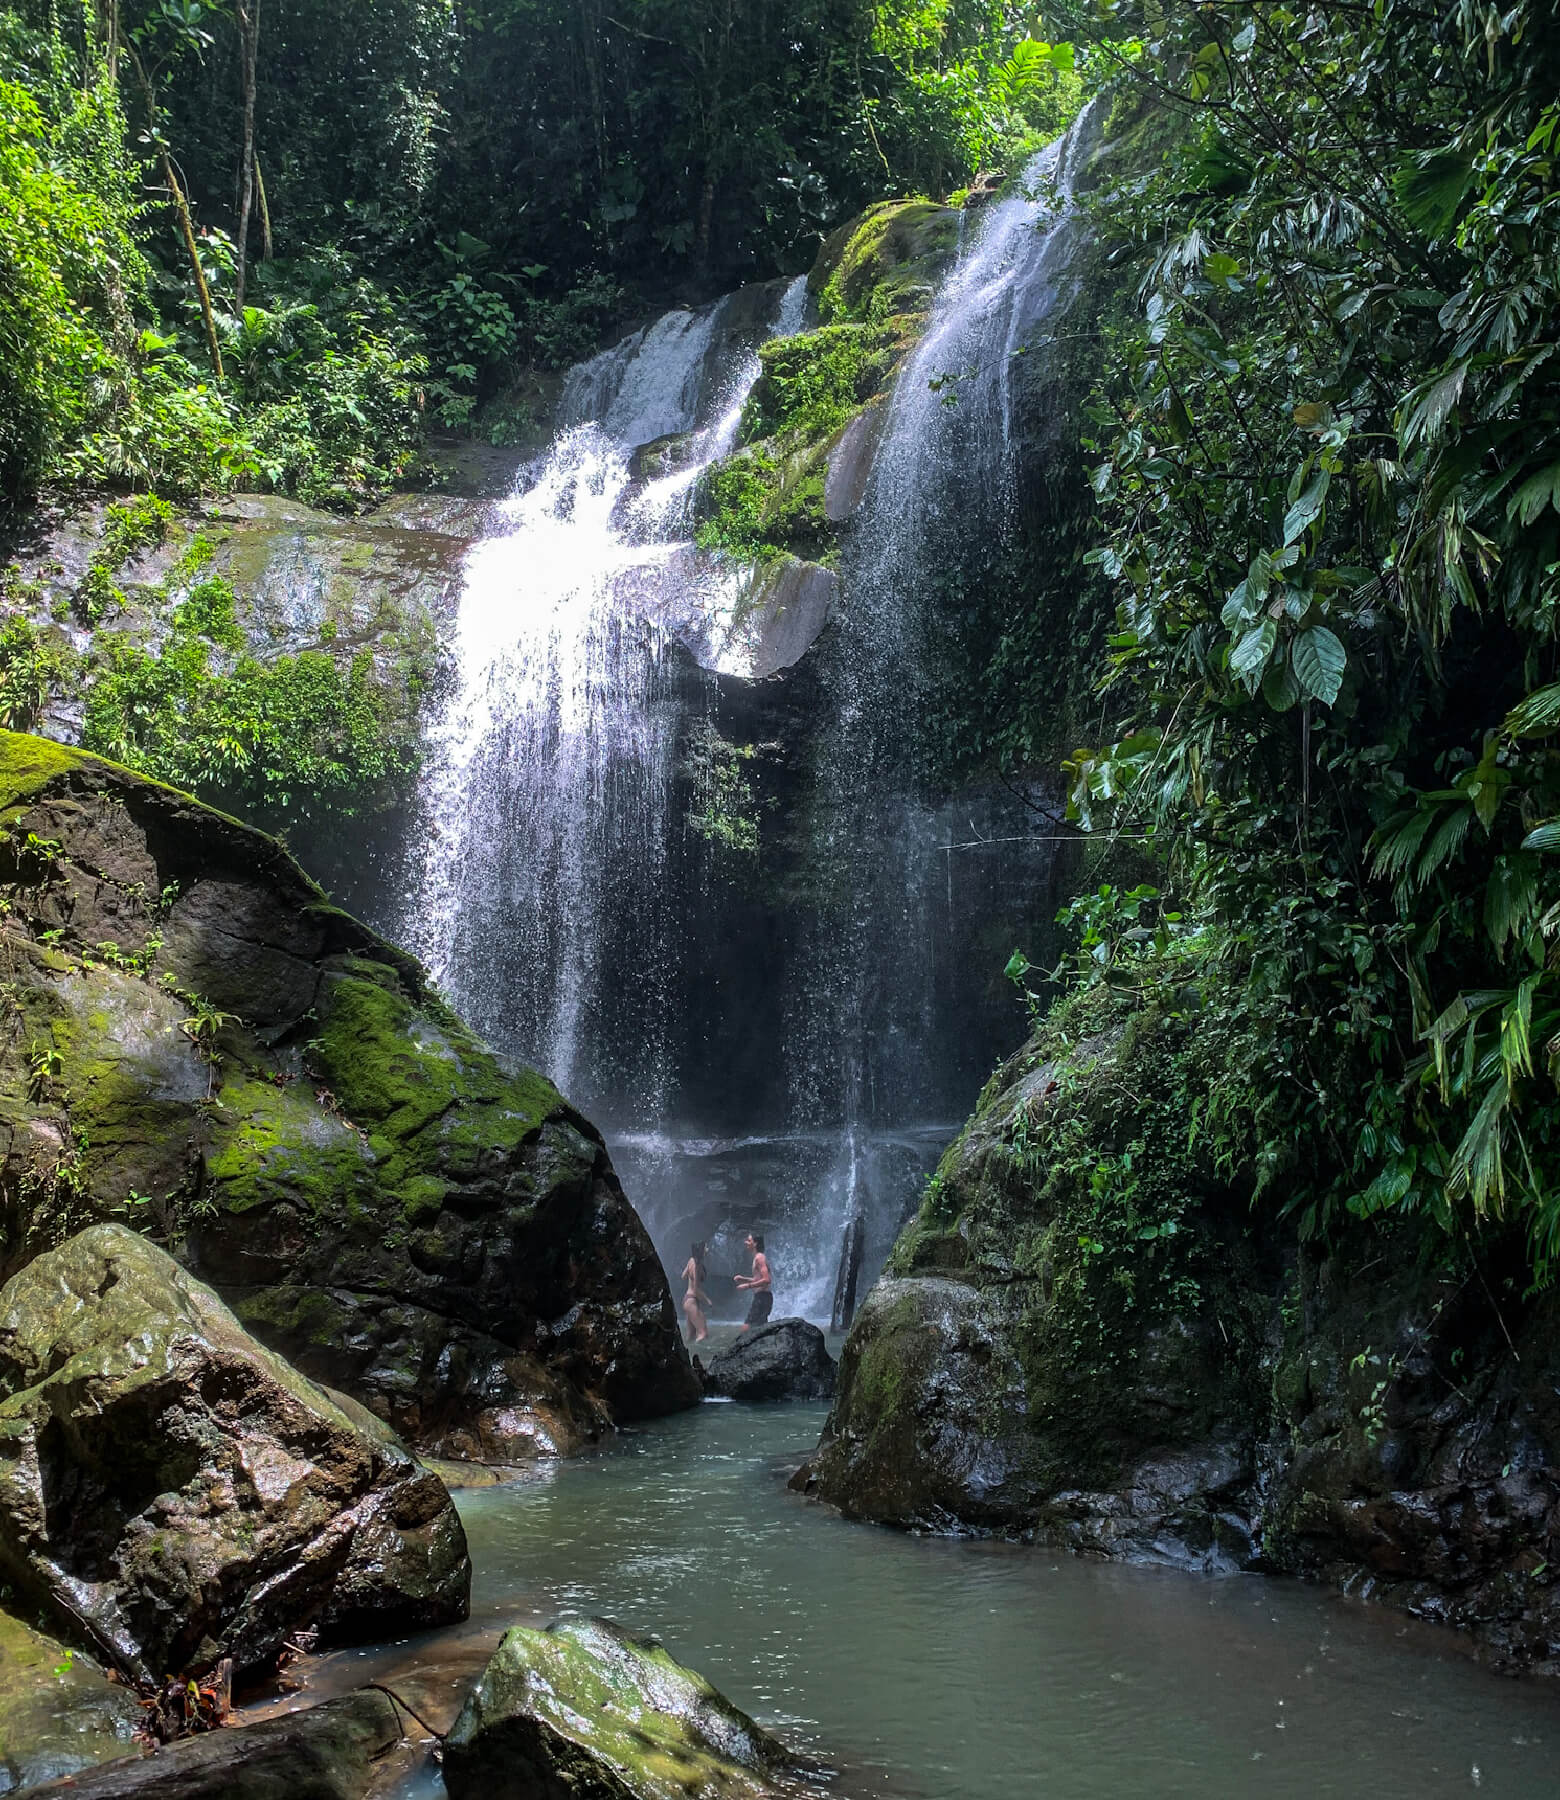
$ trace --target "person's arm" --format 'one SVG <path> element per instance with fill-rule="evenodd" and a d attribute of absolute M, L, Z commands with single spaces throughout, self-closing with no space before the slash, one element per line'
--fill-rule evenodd
<path fill-rule="evenodd" d="M 771 1279 L 767 1257 L 760 1253 L 755 1260 L 755 1274 L 750 1286 L 757 1287 L 770 1285 Z"/>

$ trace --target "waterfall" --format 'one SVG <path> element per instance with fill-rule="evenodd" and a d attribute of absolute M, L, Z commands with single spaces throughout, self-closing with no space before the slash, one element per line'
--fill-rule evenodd
<path fill-rule="evenodd" d="M 789 283 L 757 333 L 733 331 L 730 299 L 698 311 L 676 310 L 572 372 L 561 396 L 561 432 L 500 509 L 498 526 L 466 558 L 453 646 L 456 691 L 428 732 L 419 837 L 397 931 L 471 1020 L 497 1043 L 534 1062 L 579 1103 L 651 1123 L 664 1103 L 664 1030 L 672 1005 L 666 855 L 674 834 L 668 808 L 683 713 L 667 620 L 682 587 L 686 500 L 703 469 L 734 442 L 742 401 L 759 373 L 754 339 L 800 326 L 806 284 Z M 682 433 L 673 471 L 648 482 L 635 481 L 634 451 Z"/>
<path fill-rule="evenodd" d="M 857 1175 L 863 1139 L 967 1112 L 975 1092 L 948 1093 L 942 1040 L 959 1000 L 956 970 L 944 966 L 968 903 L 998 915 L 995 897 L 956 893 L 951 844 L 969 831 L 971 804 L 955 808 L 919 777 L 924 755 L 920 726 L 929 673 L 928 625 L 937 605 L 927 579 L 943 562 L 940 546 L 980 535 L 995 542 L 1012 528 L 1022 395 L 1014 371 L 1043 349 L 1047 319 L 1066 288 L 1075 232 L 1071 208 L 1073 182 L 1093 143 L 1093 116 L 1087 111 L 1070 133 L 1034 157 L 1012 194 L 986 210 L 934 301 L 926 330 L 898 374 L 863 507 L 841 562 L 847 603 L 826 664 L 825 724 L 812 811 L 826 895 L 801 961 L 806 976 L 793 986 L 787 1044 L 795 1116 L 841 1129 L 839 1173 L 820 1188 L 811 1222 L 817 1285 L 828 1282 L 851 1218 L 865 1219 L 870 1272 L 879 1267 L 906 1208 L 904 1191 L 863 1192 Z"/>
<path fill-rule="evenodd" d="M 800 330 L 807 301 L 803 282 L 744 290 L 704 309 L 676 309 L 569 372 L 552 445 L 527 469 L 465 561 L 452 638 L 454 690 L 428 729 L 424 775 L 391 929 L 422 957 L 458 1008 L 498 1047 L 541 1068 L 605 1130 L 624 1184 L 673 1268 L 693 1238 L 709 1241 L 712 1272 L 736 1266 L 745 1229 L 766 1230 L 781 1309 L 828 1319 L 846 1227 L 858 1219 L 864 1291 L 991 1062 L 990 1034 L 961 1039 L 973 964 L 992 977 L 1006 958 L 1015 914 L 1043 892 L 1032 845 L 996 857 L 954 858 L 960 838 L 1015 833 L 986 795 L 941 795 L 927 771 L 922 721 L 939 599 L 928 585 L 944 542 L 1001 539 L 1012 518 L 1025 412 L 1020 371 L 1068 279 L 1070 181 L 1086 146 L 1086 122 L 1035 160 L 1013 194 L 974 218 L 917 345 L 898 375 L 863 504 L 842 542 L 837 573 L 791 564 L 778 610 L 841 603 L 793 679 L 762 679 L 788 662 L 752 640 L 751 571 L 695 548 L 690 513 L 701 474 L 735 444 L 763 338 Z M 689 824 L 696 746 L 719 730 L 778 743 L 784 811 L 763 826 L 772 859 L 724 860 Z"/>

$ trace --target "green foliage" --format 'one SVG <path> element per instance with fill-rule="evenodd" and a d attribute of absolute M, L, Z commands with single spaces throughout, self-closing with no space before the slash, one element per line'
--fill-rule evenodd
<path fill-rule="evenodd" d="M 144 282 L 144 266 L 132 234 L 138 212 L 114 86 L 104 75 L 68 95 L 58 116 L 46 116 L 35 93 L 7 77 L 0 61 L 0 499 L 14 498 L 44 474 L 97 417 L 112 393 L 116 359 L 127 347 L 129 310 Z"/>
<path fill-rule="evenodd" d="M 1147 839 L 1186 919 L 1171 932 L 1175 959 L 1200 971 L 1206 1017 L 1238 1026 L 1251 1134 L 1244 1155 L 1309 1232 L 1347 1214 L 1417 1211 L 1455 1233 L 1510 1219 L 1527 1229 L 1541 1277 L 1560 1254 L 1560 918 L 1557 645 L 1560 593 L 1560 498 L 1553 436 L 1560 384 L 1548 350 L 1560 328 L 1560 128 L 1553 39 L 1523 7 L 1438 18 L 1320 1 L 1299 38 L 1283 8 L 1260 4 L 1218 19 L 1178 6 L 1125 74 L 1173 93 L 1185 129 L 1161 168 L 1131 171 L 1098 208 L 1118 258 L 1138 257 L 1140 310 L 1112 333 L 1096 405 L 1096 494 L 1107 536 L 1091 557 L 1119 597 L 1104 689 L 1115 738 L 1069 761 L 1072 818 Z"/>
<path fill-rule="evenodd" d="M 863 324 L 840 324 L 763 345 L 761 350 L 762 374 L 746 407 L 741 430 L 748 441 L 793 433 L 809 438 L 824 437 L 846 422 L 872 390 L 868 361 L 883 334 Z"/>
<path fill-rule="evenodd" d="M 768 561 L 781 553 L 770 540 L 770 515 L 778 471 L 775 458 L 763 449 L 752 449 L 722 460 L 701 480 L 699 505 L 704 517 L 697 531 L 697 543 L 704 549 L 755 562 Z"/>
<path fill-rule="evenodd" d="M 354 812 L 415 768 L 415 725 L 399 713 L 391 690 L 375 680 L 368 654 L 359 655 L 344 669 L 326 652 L 308 651 L 267 664 L 241 655 L 227 674 L 214 671 L 210 644 L 192 630 L 178 628 L 159 656 L 117 637 L 108 638 L 87 697 L 83 747 L 266 823 L 327 811 Z"/>
<path fill-rule="evenodd" d="M 68 645 L 51 634 L 42 632 L 23 616 L 13 614 L 0 621 L 0 727 L 15 731 L 35 731 L 51 698 L 71 693 L 76 679 L 77 658 Z"/>
<path fill-rule="evenodd" d="M 759 746 L 733 744 L 722 738 L 712 723 L 693 734 L 687 751 L 686 771 L 693 788 L 693 802 L 688 815 L 688 827 L 703 839 L 727 851 L 750 856 L 756 854 L 760 843 L 756 792 L 748 769 L 759 752 Z"/>

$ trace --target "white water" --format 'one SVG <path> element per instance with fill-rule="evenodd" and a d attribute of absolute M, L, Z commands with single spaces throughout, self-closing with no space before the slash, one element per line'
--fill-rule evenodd
<path fill-rule="evenodd" d="M 846 1222 L 866 1218 L 870 1280 L 949 1128 L 975 1097 L 951 1078 L 950 1030 L 968 999 L 955 946 L 969 941 L 972 921 L 1006 918 L 1011 898 L 954 881 L 948 846 L 977 828 L 926 792 L 919 777 L 927 680 L 928 574 L 972 532 L 1000 538 L 1012 513 L 1023 395 L 1013 373 L 1039 343 L 1069 262 L 1069 186 L 1088 122 L 1032 164 L 1019 191 L 978 217 L 895 386 L 865 503 L 841 551 L 844 603 L 812 659 L 800 794 L 776 827 L 804 841 L 799 895 L 743 892 L 755 875 L 691 846 L 685 819 L 689 739 L 720 710 L 714 674 L 751 672 L 742 599 L 751 572 L 694 550 L 688 506 L 702 472 L 735 443 L 743 403 L 759 373 L 756 338 L 801 327 L 806 291 L 795 281 L 757 321 L 741 294 L 699 311 L 675 310 L 570 373 L 560 406 L 561 431 L 467 558 L 453 642 L 457 691 L 429 733 L 420 840 L 396 929 L 480 1032 L 539 1067 L 609 1130 L 629 1191 L 676 1262 L 688 1235 L 732 1238 L 770 1223 L 782 1308 L 826 1315 Z M 696 1147 L 711 1132 L 700 1105 L 724 1108 L 721 1130 L 752 1131 L 765 1148 L 737 1158 Z M 758 1044 L 744 1015 L 758 983 L 767 989 L 777 1042 Z M 636 449 L 675 437 L 653 480 L 635 479 Z M 1026 862 L 1008 879 L 1031 895 L 1042 891 L 1045 871 Z M 743 733 L 763 731 L 761 687 L 750 687 Z"/>
<path fill-rule="evenodd" d="M 1035 157 L 1013 194 L 987 209 L 934 302 L 926 330 L 897 379 L 862 514 L 845 559 L 846 610 L 830 687 L 830 725 L 822 755 L 816 814 L 839 895 L 801 959 L 811 978 L 795 989 L 789 1043 L 794 1111 L 803 1119 L 843 1118 L 840 1172 L 820 1193 L 812 1234 L 825 1255 L 858 1211 L 883 1235 L 860 1183 L 859 1145 L 870 1130 L 938 1116 L 941 1018 L 937 987 L 947 944 L 957 939 L 948 845 L 968 830 L 964 812 L 924 796 L 916 775 L 928 669 L 926 579 L 942 562 L 939 545 L 977 531 L 1002 536 L 1012 516 L 1020 399 L 1016 368 L 1045 343 L 1046 323 L 1067 278 L 1073 241 L 1072 194 L 1077 169 L 1094 137 L 1088 111 L 1071 132 Z M 820 1271 L 816 1289 L 832 1288 L 832 1267 Z"/>
<path fill-rule="evenodd" d="M 567 1094 L 595 1084 L 581 1062 L 591 1009 L 602 1007 L 603 958 L 609 931 L 605 870 L 628 866 L 635 892 L 612 894 L 612 907 L 634 906 L 646 980 L 666 974 L 658 943 L 670 790 L 680 721 L 662 674 L 668 631 L 664 598 L 680 599 L 683 583 L 663 578 L 686 551 L 686 502 L 699 476 L 735 439 L 743 401 L 760 371 L 752 352 L 734 370 L 710 369 L 724 303 L 697 313 L 675 311 L 572 373 L 559 410 L 570 423 L 500 511 L 499 530 L 476 545 L 466 561 L 454 645 L 458 691 L 428 733 L 422 848 L 399 933 L 479 1026 L 535 1061 Z M 691 432 L 676 471 L 635 489 L 632 451 L 661 437 Z M 785 291 L 772 329 L 792 332 L 800 325 L 806 285 L 797 280 Z M 635 1110 L 654 1118 L 661 1100 L 653 1081 L 635 1099 Z M 644 1007 L 640 1026 L 652 1031 L 664 1008 Z"/>

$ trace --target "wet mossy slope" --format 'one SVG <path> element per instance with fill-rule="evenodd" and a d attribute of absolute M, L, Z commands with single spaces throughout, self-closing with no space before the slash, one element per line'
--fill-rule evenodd
<path fill-rule="evenodd" d="M 496 1460 L 571 1449 L 610 1422 L 689 1405 L 696 1393 L 658 1261 L 616 1179 L 598 1133 L 537 1073 L 504 1065 L 436 996 L 416 962 L 331 905 L 278 844 L 173 790 L 41 739 L 0 733 L 0 955 L 5 962 L 0 1060 L 0 1278 L 94 1220 L 117 1218 L 147 1231 L 218 1288 L 256 1334 L 311 1374 L 355 1394 L 424 1449 Z"/>

